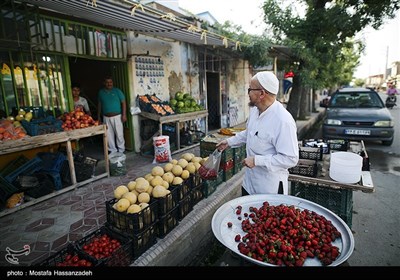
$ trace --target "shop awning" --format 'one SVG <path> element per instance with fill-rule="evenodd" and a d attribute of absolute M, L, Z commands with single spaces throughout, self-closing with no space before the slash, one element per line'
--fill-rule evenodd
<path fill-rule="evenodd" d="M 145 5 L 140 5 L 139 2 L 127 0 L 18 0 L 17 2 L 28 3 L 50 11 L 66 15 L 91 21 L 99 24 L 136 32 L 141 34 L 180 41 L 196 45 L 204 45 L 233 48 L 237 48 L 239 43 L 233 41 L 218 34 L 197 27 L 197 30 L 187 18 L 177 17 L 175 15 L 157 10 Z"/>

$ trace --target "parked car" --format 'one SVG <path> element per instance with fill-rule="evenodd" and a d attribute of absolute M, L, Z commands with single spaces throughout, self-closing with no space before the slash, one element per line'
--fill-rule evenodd
<path fill-rule="evenodd" d="M 328 139 L 369 140 L 372 141 L 382 141 L 382 144 L 389 146 L 393 143 L 394 137 L 394 123 L 393 118 L 378 94 L 375 90 L 366 88 L 344 88 L 336 91 L 331 97 L 327 105 L 321 104 L 322 107 L 326 107 L 326 116 L 323 125 L 323 138 Z"/>

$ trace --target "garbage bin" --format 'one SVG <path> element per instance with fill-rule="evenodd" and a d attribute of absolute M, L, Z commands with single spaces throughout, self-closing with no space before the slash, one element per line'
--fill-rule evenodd
<path fill-rule="evenodd" d="M 113 152 L 109 154 L 110 171 L 110 175 L 113 176 L 118 176 L 125 175 L 126 173 L 126 164 L 125 166 L 126 155 L 122 153 L 118 152 Z"/>

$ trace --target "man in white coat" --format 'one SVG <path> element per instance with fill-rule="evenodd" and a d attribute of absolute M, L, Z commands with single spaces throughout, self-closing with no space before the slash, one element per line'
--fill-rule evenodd
<path fill-rule="evenodd" d="M 217 144 L 218 149 L 222 151 L 228 147 L 239 147 L 246 144 L 246 157 L 243 162 L 246 167 L 242 190 L 242 195 L 263 194 L 288 194 L 288 168 L 295 166 L 299 159 L 299 152 L 296 123 L 291 115 L 276 98 L 279 88 L 279 81 L 272 72 L 264 71 L 258 73 L 252 77 L 248 91 L 249 99 L 250 113 L 245 130 Z"/>

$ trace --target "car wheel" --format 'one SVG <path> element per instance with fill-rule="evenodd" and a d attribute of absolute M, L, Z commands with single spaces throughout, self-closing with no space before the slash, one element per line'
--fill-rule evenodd
<path fill-rule="evenodd" d="M 392 140 L 386 141 L 382 141 L 382 144 L 385 146 L 391 146 L 393 142 L 394 138 L 390 139 Z"/>

